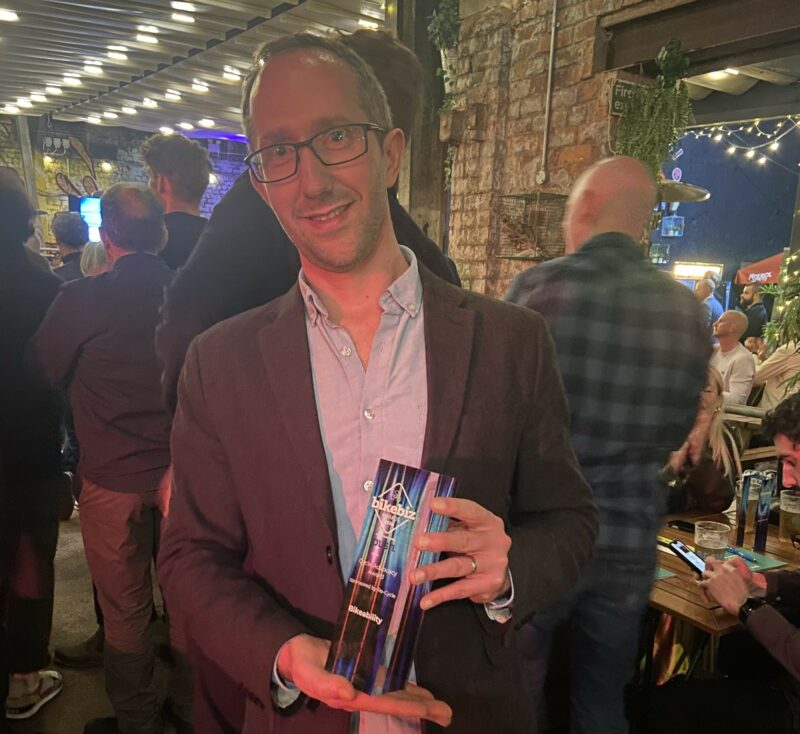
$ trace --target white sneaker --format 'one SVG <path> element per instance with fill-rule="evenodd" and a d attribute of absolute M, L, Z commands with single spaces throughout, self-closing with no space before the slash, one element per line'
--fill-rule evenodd
<path fill-rule="evenodd" d="M 12 720 L 20 720 L 27 719 L 33 716 L 48 702 L 60 693 L 63 687 L 63 680 L 61 674 L 54 670 L 45 669 L 38 672 L 32 686 L 25 679 L 18 677 L 12 678 L 9 693 L 5 703 L 5 710 L 6 718 Z"/>

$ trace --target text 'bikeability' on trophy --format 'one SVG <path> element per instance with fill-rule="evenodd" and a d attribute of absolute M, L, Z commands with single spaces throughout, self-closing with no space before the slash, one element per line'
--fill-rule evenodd
<path fill-rule="evenodd" d="M 431 512 L 431 501 L 436 497 L 452 497 L 455 489 L 455 478 L 381 459 L 378 468 L 368 511 L 362 526 L 353 567 L 348 581 L 343 605 L 332 640 L 327 670 L 350 680 L 357 690 L 374 695 L 403 689 L 408 679 L 424 613 L 419 606 L 422 598 L 430 589 L 430 582 L 412 586 L 409 580 L 410 569 L 438 561 L 440 553 L 416 550 L 413 539 L 421 532 L 444 532 L 447 528 L 448 518 Z"/>

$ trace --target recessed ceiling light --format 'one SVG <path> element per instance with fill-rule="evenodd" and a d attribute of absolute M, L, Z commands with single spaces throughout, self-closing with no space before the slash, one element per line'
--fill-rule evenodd
<path fill-rule="evenodd" d="M 173 101 L 181 101 L 181 95 L 178 91 L 171 89 L 167 89 L 164 95 L 166 99 Z"/>
<path fill-rule="evenodd" d="M 98 76 L 103 74 L 103 70 L 102 67 L 94 65 L 87 65 L 83 67 L 87 73 L 93 75 Z"/>
<path fill-rule="evenodd" d="M 63 94 L 62 88 L 52 85 L 48 85 L 45 90 L 47 94 L 55 95 L 59 95 Z"/>
<path fill-rule="evenodd" d="M 91 123 L 92 124 L 100 124 L 102 123 L 102 119 L 98 116 L 94 115 L 91 115 L 87 117 L 87 122 Z"/>
<path fill-rule="evenodd" d="M 207 93 L 209 90 L 208 84 L 198 79 L 194 79 L 192 85 L 192 89 L 197 92 L 202 93 Z"/>
<path fill-rule="evenodd" d="M 200 120 L 199 119 L 198 124 L 199 126 L 207 128 L 210 128 L 215 126 L 215 124 L 214 120 L 208 118 L 204 118 Z"/>
<path fill-rule="evenodd" d="M 196 7 L 193 3 L 189 2 L 183 2 L 175 0 L 176 1 L 171 2 L 171 6 L 174 10 L 178 10 L 190 12 L 196 12 Z"/>
<path fill-rule="evenodd" d="M 723 71 L 728 74 L 733 75 L 739 75 L 740 72 L 736 69 L 732 68 L 727 68 Z"/>
<path fill-rule="evenodd" d="M 159 128 L 159 132 L 160 132 L 165 135 L 170 135 L 174 133 L 174 130 L 170 127 L 167 126 L 163 126 Z"/>
<path fill-rule="evenodd" d="M 195 18 L 187 14 L 179 13 L 173 13 L 171 16 L 172 20 L 178 22 L 190 24 L 195 22 Z"/>
<path fill-rule="evenodd" d="M 9 113 L 14 114 L 18 114 L 20 111 L 18 107 L 12 104 L 7 104 L 4 106 L 4 110 Z"/>
<path fill-rule="evenodd" d="M 223 71 L 223 78 L 231 81 L 240 82 L 241 80 L 241 76 L 240 74 L 227 71 Z"/>
<path fill-rule="evenodd" d="M 158 105 L 156 101 L 150 98 L 144 98 L 143 101 L 143 106 L 149 108 L 156 108 Z"/>
<path fill-rule="evenodd" d="M 47 98 L 45 95 L 38 93 L 32 93 L 30 96 L 30 101 L 35 102 L 42 103 L 47 102 Z"/>
<path fill-rule="evenodd" d="M 121 45 L 110 45 L 107 47 L 109 51 L 127 52 L 129 50 L 127 46 Z"/>
<path fill-rule="evenodd" d="M 118 114 L 112 111 L 105 111 L 103 114 L 104 117 L 108 119 L 116 119 L 118 118 Z"/>
<path fill-rule="evenodd" d="M 723 70 L 711 72 L 708 75 L 709 78 L 713 80 L 720 80 L 725 79 L 728 75 L 727 71 Z"/>
<path fill-rule="evenodd" d="M 194 129 L 194 125 L 190 123 L 186 122 L 180 122 L 178 126 L 185 130 L 190 130 Z"/>
<path fill-rule="evenodd" d="M 102 61 L 101 61 L 97 59 L 89 59 L 85 60 L 84 64 L 90 66 L 103 66 Z"/>
<path fill-rule="evenodd" d="M 33 106 L 31 102 L 28 98 L 20 97 L 22 98 L 17 98 L 16 103 L 18 107 L 23 108 L 30 108 Z"/>
<path fill-rule="evenodd" d="M 138 25 L 137 28 L 138 31 L 148 34 L 157 34 L 159 31 L 158 27 L 151 25 Z"/>
<path fill-rule="evenodd" d="M 117 60 L 124 61 L 128 59 L 128 56 L 124 53 L 117 51 L 109 51 L 107 55 L 109 58 Z"/>
<path fill-rule="evenodd" d="M 81 86 L 82 84 L 80 77 L 76 76 L 66 76 L 65 74 L 63 81 L 65 85 L 70 86 Z"/>
<path fill-rule="evenodd" d="M 19 17 L 17 13 L 11 10 L 4 8 L 0 8 L 0 21 L 13 22 L 18 21 Z"/>
<path fill-rule="evenodd" d="M 154 36 L 140 33 L 135 37 L 139 42 L 151 44 L 158 44 L 158 39 Z"/>
<path fill-rule="evenodd" d="M 129 106 L 123 106 L 121 109 L 124 114 L 132 115 L 137 114 L 137 110 L 133 107 Z"/>

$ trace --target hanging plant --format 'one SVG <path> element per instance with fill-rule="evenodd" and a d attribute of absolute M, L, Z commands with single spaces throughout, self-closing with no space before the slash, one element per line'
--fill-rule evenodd
<path fill-rule="evenodd" d="M 434 45 L 438 50 L 454 49 L 458 41 L 460 24 L 459 13 L 459 0 L 440 0 L 438 6 L 433 12 L 427 28 L 429 37 Z"/>
<path fill-rule="evenodd" d="M 767 323 L 764 329 L 764 337 L 767 342 L 770 352 L 779 347 L 793 344 L 796 351 L 800 351 L 800 272 L 795 264 L 800 257 L 800 253 L 794 253 L 786 256 L 782 262 L 779 283 L 775 285 L 764 285 L 760 288 L 762 293 L 774 296 L 774 310 L 772 320 Z M 800 380 L 800 373 L 785 383 L 785 394 L 789 393 Z"/>
<path fill-rule="evenodd" d="M 657 181 L 661 178 L 661 166 L 669 157 L 673 146 L 684 132 L 691 119 L 691 103 L 686 85 L 683 80 L 688 68 L 688 59 L 681 51 L 681 42 L 674 39 L 661 49 L 656 59 L 659 72 L 653 85 L 636 87 L 630 98 L 617 128 L 615 154 L 633 156 L 643 162 Z"/>

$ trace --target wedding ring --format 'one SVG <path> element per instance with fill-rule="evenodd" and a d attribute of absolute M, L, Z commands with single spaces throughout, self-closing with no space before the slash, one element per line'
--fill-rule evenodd
<path fill-rule="evenodd" d="M 478 567 L 476 561 L 474 557 L 470 555 L 465 555 L 465 557 L 469 559 L 471 563 L 471 570 L 464 576 L 470 576 L 476 572 Z"/>

